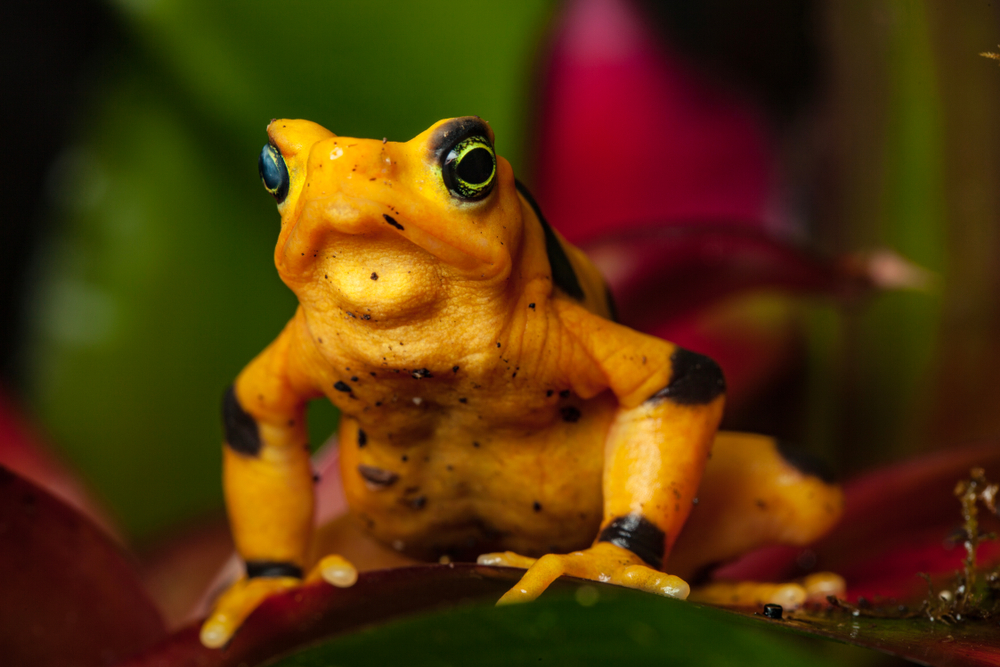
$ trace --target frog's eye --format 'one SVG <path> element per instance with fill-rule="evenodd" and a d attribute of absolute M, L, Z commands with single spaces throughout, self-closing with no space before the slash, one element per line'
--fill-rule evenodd
<path fill-rule="evenodd" d="M 453 195 L 463 200 L 476 200 L 486 197 L 491 191 L 495 183 L 496 171 L 496 159 L 494 149 L 487 137 L 479 135 L 473 135 L 458 142 L 446 153 L 442 166 L 442 175 L 446 186 Z"/>
<path fill-rule="evenodd" d="M 276 200 L 278 204 L 282 203 L 287 195 L 289 187 L 289 177 L 286 165 L 280 151 L 269 144 L 264 146 L 260 154 L 258 162 L 259 173 L 265 188 Z"/>

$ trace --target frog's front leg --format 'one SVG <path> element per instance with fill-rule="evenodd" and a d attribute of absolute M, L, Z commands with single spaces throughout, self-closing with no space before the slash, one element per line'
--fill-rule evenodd
<path fill-rule="evenodd" d="M 271 594 L 301 585 L 313 526 L 313 478 L 305 419 L 306 401 L 318 394 L 307 370 L 317 368 L 315 361 L 307 358 L 309 340 L 302 341 L 297 317 L 262 354 L 247 366 L 224 396 L 223 409 L 225 431 L 223 482 L 231 529 L 237 551 L 246 563 L 246 575 L 230 587 L 217 600 L 201 629 L 201 640 L 208 647 L 223 647 L 252 611 Z M 318 571 L 332 583 L 351 584 L 356 573 L 350 564 L 335 557 L 321 561 Z"/>
<path fill-rule="evenodd" d="M 562 574 L 626 586 L 673 597 L 686 598 L 690 588 L 683 580 L 660 570 L 691 509 L 723 409 L 725 384 L 720 368 L 708 358 L 596 318 L 583 316 L 578 338 L 622 404 L 610 428 L 605 445 L 603 476 L 604 517 L 597 537 L 591 548 L 565 555 L 550 554 L 532 562 L 512 554 L 488 554 L 479 562 L 528 567 L 528 573 L 501 599 L 502 603 L 532 600 Z M 647 388 L 666 378 L 670 378 L 651 391 Z M 600 386 L 590 383 L 591 391 Z"/>

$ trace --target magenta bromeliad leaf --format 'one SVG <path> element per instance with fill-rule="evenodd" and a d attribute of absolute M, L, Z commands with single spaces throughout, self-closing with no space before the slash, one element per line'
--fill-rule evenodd
<path fill-rule="evenodd" d="M 620 319 L 630 326 L 647 331 L 656 330 L 664 324 L 732 295 L 767 288 L 800 294 L 813 294 L 841 298 L 856 297 L 876 287 L 918 286 L 924 278 L 920 270 L 887 253 L 838 259 L 828 258 L 763 231 L 732 224 L 719 223 L 694 225 L 654 224 L 625 233 L 605 235 L 589 244 L 586 249 L 601 267 L 615 294 Z"/>

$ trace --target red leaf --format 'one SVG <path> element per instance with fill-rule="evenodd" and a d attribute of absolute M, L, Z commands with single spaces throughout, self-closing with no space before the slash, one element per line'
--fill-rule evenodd
<path fill-rule="evenodd" d="M 82 516 L 46 492 L 0 466 L 0 571 L 5 573 L 0 602 L 0 653 L 5 664 L 42 666 L 47 665 L 105 666 L 163 637 L 166 631 L 158 612 L 142 588 L 132 566 L 108 536 Z"/>
<path fill-rule="evenodd" d="M 727 296 L 765 288 L 774 288 L 789 292 L 813 293 L 844 297 L 860 293 L 873 284 L 865 265 L 833 261 L 776 238 L 762 231 L 722 223 L 682 226 L 654 225 L 626 234 L 608 235 L 586 247 L 589 253 L 601 267 L 614 292 L 621 320 L 630 326 L 649 331 Z"/>
<path fill-rule="evenodd" d="M 485 567 L 469 564 L 418 566 L 362 572 L 354 586 L 345 589 L 335 588 L 323 582 L 310 584 L 269 598 L 250 616 L 228 646 L 221 650 L 204 648 L 198 638 L 198 625 L 189 626 L 119 667 L 219 667 L 256 664 L 309 642 L 349 632 L 365 626 L 416 613 L 476 600 L 497 599 L 523 574 L 523 570 Z M 559 581 L 557 588 L 568 584 Z"/>

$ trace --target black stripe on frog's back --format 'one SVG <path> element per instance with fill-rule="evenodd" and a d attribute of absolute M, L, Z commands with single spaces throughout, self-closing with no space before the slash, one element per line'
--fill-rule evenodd
<path fill-rule="evenodd" d="M 620 322 L 618 315 L 616 303 L 612 292 L 609 285 L 605 284 L 605 294 L 606 302 L 609 314 L 609 319 L 614 322 Z"/>
<path fill-rule="evenodd" d="M 547 221 L 543 215 L 539 206 L 524 184 L 519 181 L 515 181 L 517 190 L 533 209 L 543 229 L 547 255 L 550 265 L 554 284 L 569 296 L 580 301 L 584 300 L 585 295 L 575 271 L 564 249 Z"/>

